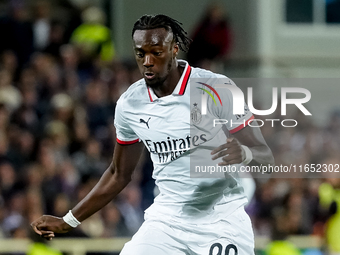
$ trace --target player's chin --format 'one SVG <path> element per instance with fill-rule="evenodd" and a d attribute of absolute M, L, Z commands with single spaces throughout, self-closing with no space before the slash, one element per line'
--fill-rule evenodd
<path fill-rule="evenodd" d="M 155 79 L 157 78 L 149 79 L 144 77 L 144 79 L 146 83 L 149 87 L 154 88 L 158 87 L 160 83 L 159 80 Z"/>

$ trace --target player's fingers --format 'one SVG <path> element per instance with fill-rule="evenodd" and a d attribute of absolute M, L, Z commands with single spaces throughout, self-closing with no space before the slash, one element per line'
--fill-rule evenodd
<path fill-rule="evenodd" d="M 212 160 L 214 160 L 225 156 L 228 155 L 229 151 L 225 150 L 221 151 L 216 154 L 212 157 Z"/>
<path fill-rule="evenodd" d="M 222 151 L 224 151 L 235 146 L 235 144 L 237 144 L 236 140 L 233 138 L 228 138 L 226 143 L 225 143 L 221 145 L 215 149 L 211 151 L 211 155 L 213 155 Z"/>
<path fill-rule="evenodd" d="M 43 236 L 43 238 L 49 241 L 51 241 L 52 240 L 54 236 L 53 237 L 51 236 Z"/>
<path fill-rule="evenodd" d="M 222 158 L 222 162 L 224 162 L 230 164 L 231 161 L 236 161 L 237 163 L 241 163 L 242 161 L 242 156 L 239 154 L 230 154 Z"/>
<path fill-rule="evenodd" d="M 213 155 L 222 151 L 228 148 L 228 144 L 226 143 L 224 144 L 223 144 L 219 146 L 215 149 L 211 151 L 211 155 Z"/>
<path fill-rule="evenodd" d="M 42 234 L 42 237 L 48 240 L 52 239 L 54 236 L 55 236 L 53 231 L 47 230 L 40 230 Z"/>
<path fill-rule="evenodd" d="M 221 158 L 223 161 L 229 161 L 235 159 L 242 159 L 242 157 L 240 153 L 231 153 Z"/>
<path fill-rule="evenodd" d="M 234 160 L 231 160 L 227 162 L 224 161 L 217 164 L 220 166 L 226 166 L 235 164 L 239 164 L 240 162 L 240 161 L 236 159 L 232 159 Z"/>
<path fill-rule="evenodd" d="M 43 236 L 44 235 L 48 235 L 53 234 L 54 236 L 54 232 L 53 231 L 41 230 L 40 230 Z"/>
<path fill-rule="evenodd" d="M 36 233 L 39 235 L 42 235 L 41 231 L 38 230 L 36 226 L 34 226 L 33 229 L 35 232 Z"/>
<path fill-rule="evenodd" d="M 228 149 L 228 154 L 232 154 L 237 153 L 235 154 L 239 153 L 237 154 L 242 154 L 242 148 L 236 144 L 236 145 L 229 148 Z"/>
<path fill-rule="evenodd" d="M 230 156 L 234 154 L 239 155 L 242 157 L 242 151 L 241 147 L 237 146 L 232 146 L 234 147 L 231 147 L 226 150 L 221 151 L 213 156 L 212 159 L 213 160 L 223 157 Z"/>
<path fill-rule="evenodd" d="M 51 233 L 47 234 L 43 234 L 42 237 L 48 240 L 50 240 L 54 237 L 55 237 L 54 233 Z"/>
<path fill-rule="evenodd" d="M 38 229 L 37 224 L 38 226 L 38 222 L 33 222 L 32 221 L 31 226 L 35 232 L 39 235 L 42 235 L 42 232 Z"/>

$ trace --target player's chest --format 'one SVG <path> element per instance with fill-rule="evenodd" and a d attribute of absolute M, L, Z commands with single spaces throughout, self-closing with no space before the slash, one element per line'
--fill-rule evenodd
<path fill-rule="evenodd" d="M 178 101 L 166 102 L 162 102 L 149 104 L 142 106 L 130 113 L 128 117 L 129 119 L 130 126 L 133 130 L 142 140 L 151 139 L 160 139 L 167 138 L 167 136 L 174 137 L 181 137 L 187 135 L 190 131 L 190 107 L 189 103 L 177 100 Z"/>

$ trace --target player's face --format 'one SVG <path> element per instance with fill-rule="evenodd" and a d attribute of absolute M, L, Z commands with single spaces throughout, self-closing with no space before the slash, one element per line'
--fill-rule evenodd
<path fill-rule="evenodd" d="M 173 42 L 173 36 L 172 32 L 167 31 L 163 28 L 156 28 L 158 29 L 142 30 L 136 30 L 133 36 L 135 57 L 140 71 L 144 78 L 148 86 L 152 87 L 156 87 L 162 85 L 169 75 L 171 71 L 176 67 L 176 63 L 175 58 L 177 54 L 178 50 L 178 45 Z"/>

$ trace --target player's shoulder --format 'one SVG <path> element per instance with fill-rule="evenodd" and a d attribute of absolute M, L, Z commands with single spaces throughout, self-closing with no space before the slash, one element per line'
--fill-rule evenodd
<path fill-rule="evenodd" d="M 126 106 L 134 106 L 138 107 L 139 103 L 141 103 L 148 98 L 147 92 L 147 88 L 144 79 L 140 79 L 129 86 L 129 87 L 120 97 L 117 102 L 117 104 L 120 104 Z"/>
<path fill-rule="evenodd" d="M 192 70 L 191 79 L 197 80 L 197 81 L 201 79 L 202 82 L 208 84 L 213 87 L 216 87 L 217 84 L 221 84 L 230 85 L 236 86 L 232 79 L 227 76 L 223 74 L 216 73 L 209 70 L 204 69 L 196 67 L 192 67 Z"/>
<path fill-rule="evenodd" d="M 225 75 L 213 72 L 209 70 L 197 67 L 192 67 L 192 72 L 191 77 L 194 78 L 219 78 L 230 79 Z"/>

